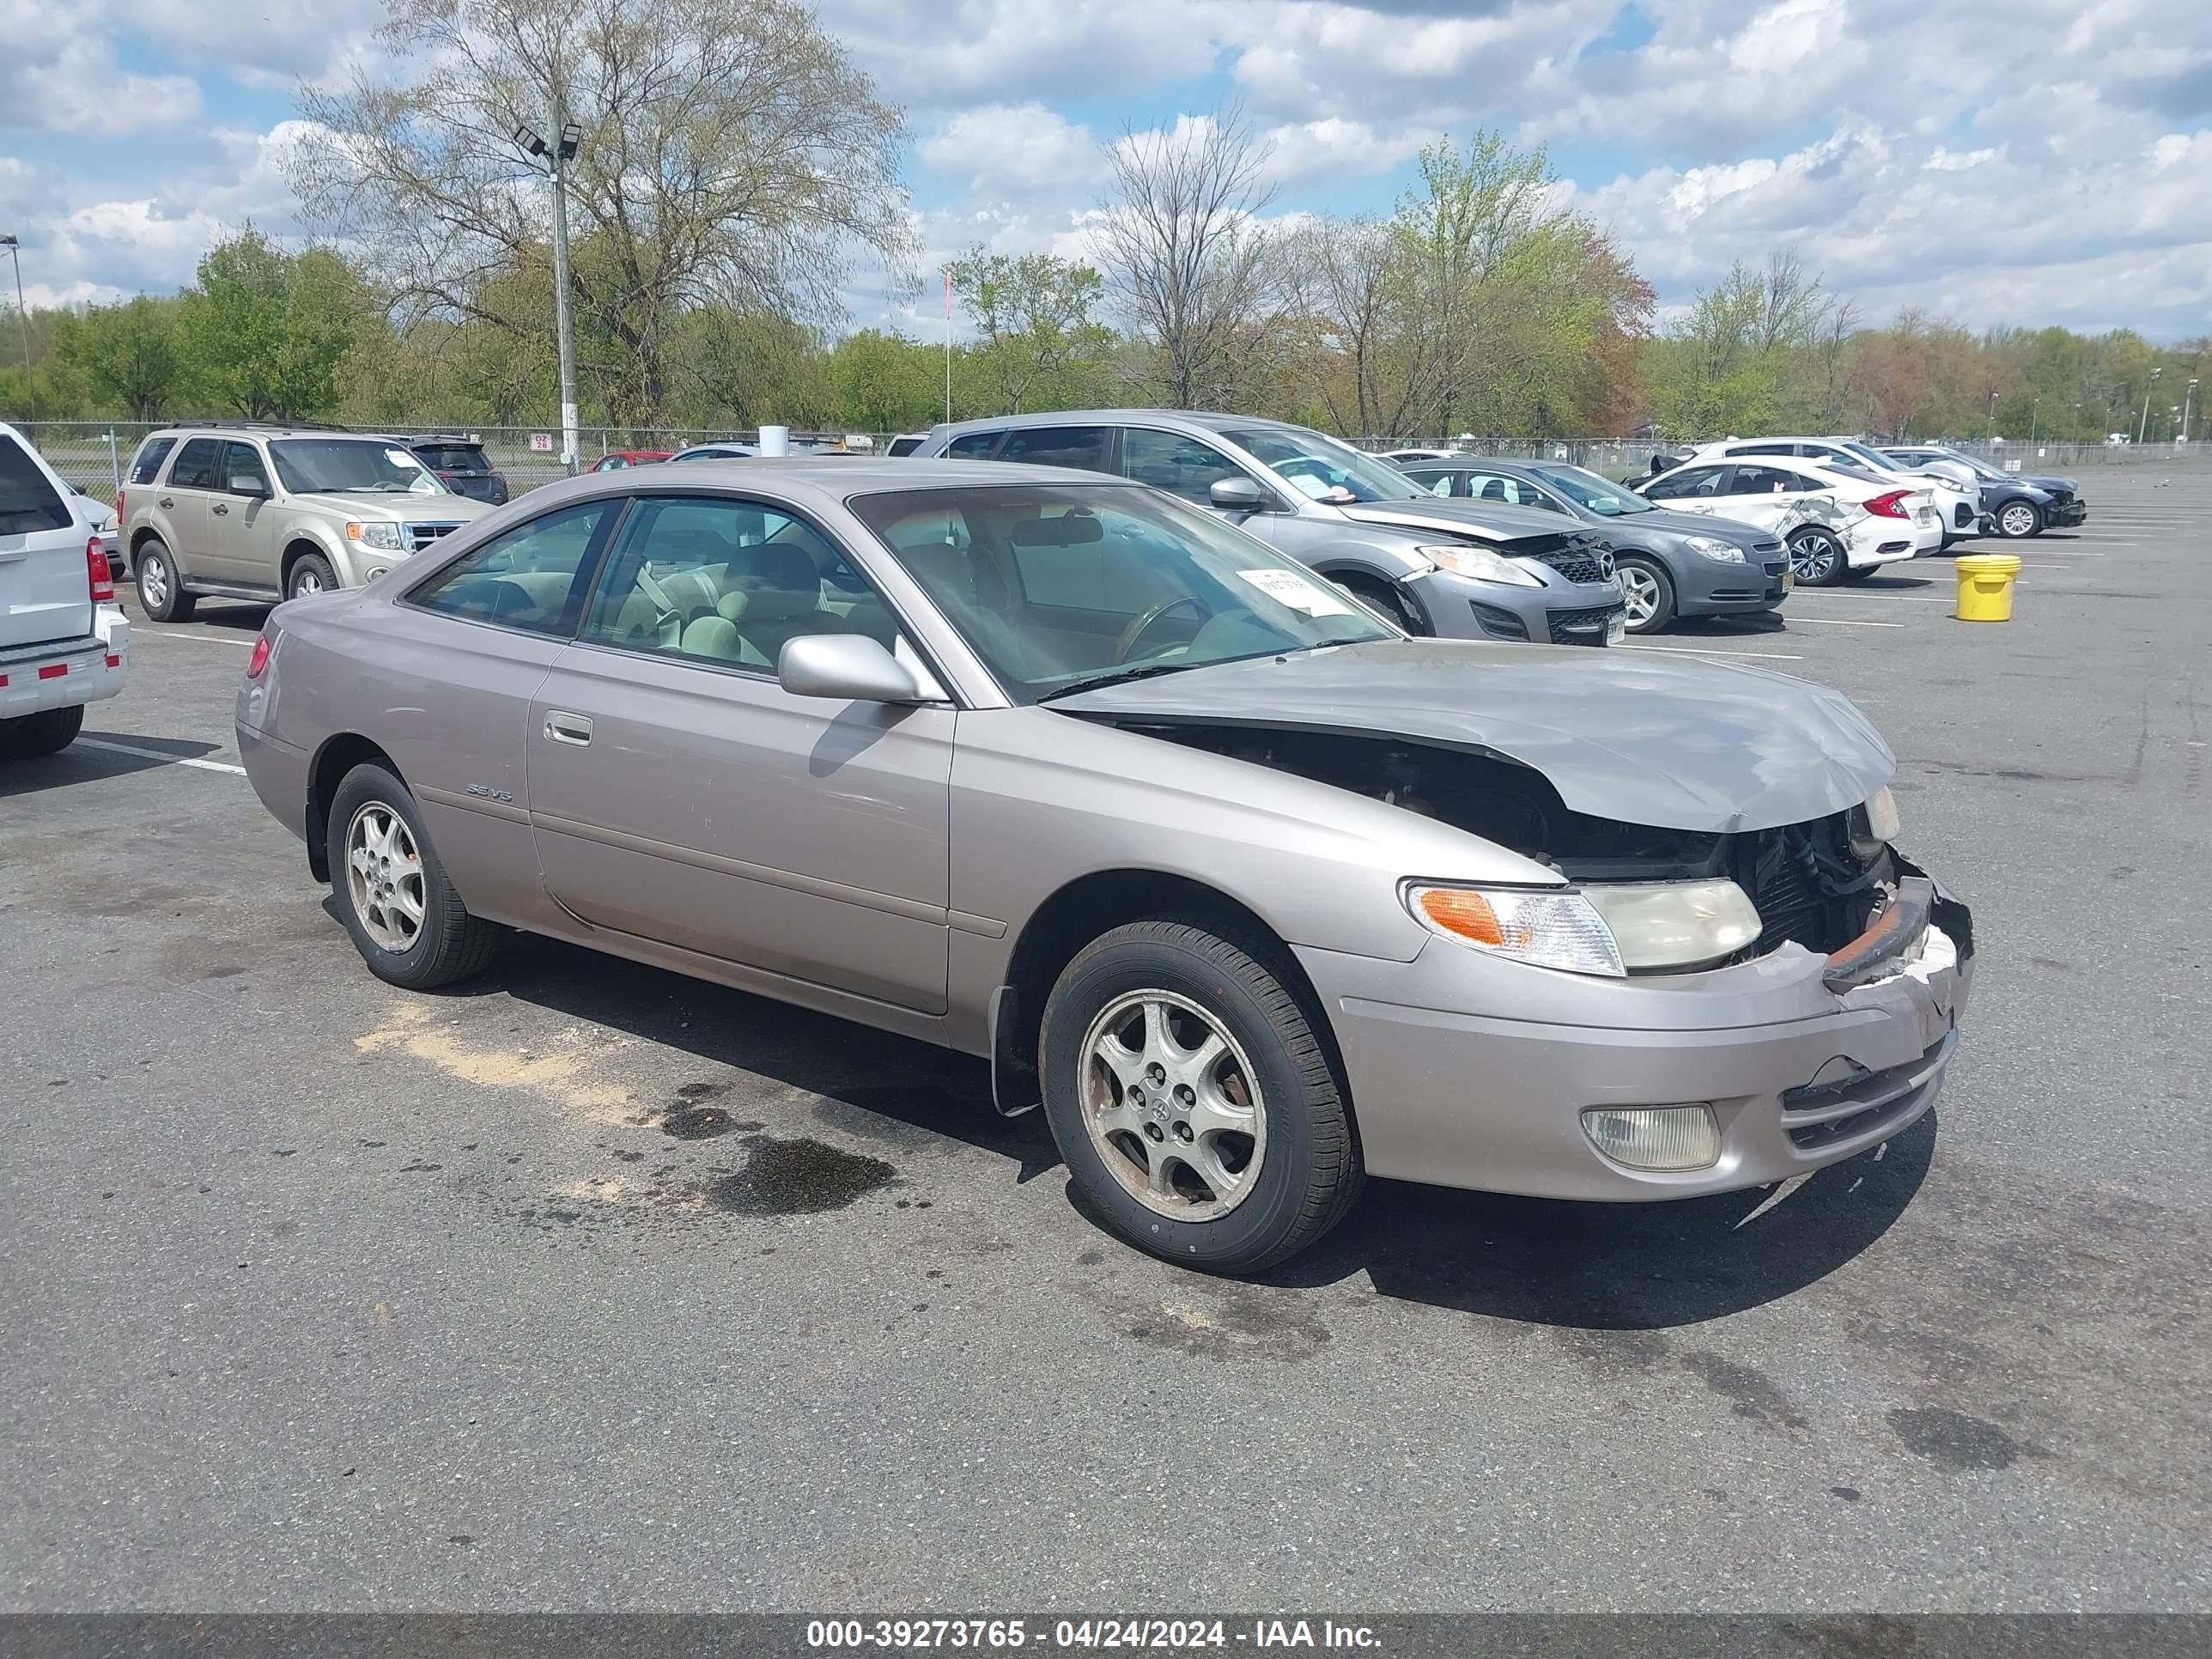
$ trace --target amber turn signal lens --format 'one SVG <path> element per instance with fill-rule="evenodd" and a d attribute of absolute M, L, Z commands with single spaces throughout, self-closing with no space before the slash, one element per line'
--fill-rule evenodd
<path fill-rule="evenodd" d="M 1493 908 L 1480 893 L 1455 889 L 1431 888 L 1419 891 L 1418 902 L 1425 915 L 1439 928 L 1477 943 L 1495 946 L 1504 944 L 1504 933 Z"/>

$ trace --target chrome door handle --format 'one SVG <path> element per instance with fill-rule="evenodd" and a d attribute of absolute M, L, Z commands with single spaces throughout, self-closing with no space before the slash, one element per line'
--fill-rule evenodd
<path fill-rule="evenodd" d="M 589 718 L 562 712 L 554 712 L 548 714 L 544 727 L 544 735 L 550 741 L 577 746 L 588 746 L 592 739 L 592 722 Z"/>
<path fill-rule="evenodd" d="M 228 515 L 229 509 L 227 504 L 219 502 L 212 505 L 211 509 L 212 513 L 218 515 Z"/>

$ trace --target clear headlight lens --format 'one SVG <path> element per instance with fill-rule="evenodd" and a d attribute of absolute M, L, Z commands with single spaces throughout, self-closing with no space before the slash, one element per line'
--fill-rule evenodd
<path fill-rule="evenodd" d="M 396 551 L 403 548 L 399 526 L 396 522 L 386 521 L 364 522 L 350 521 L 346 526 L 346 538 L 372 548 Z"/>
<path fill-rule="evenodd" d="M 1541 579 L 1516 562 L 1489 549 L 1467 545 L 1419 546 L 1414 550 L 1441 568 L 1471 579 L 1529 587 L 1541 587 Z"/>
<path fill-rule="evenodd" d="M 1406 903 L 1417 920 L 1452 941 L 1535 965 L 1586 974 L 1620 976 L 1626 973 L 1620 954 L 1603 920 L 1582 893 L 1571 890 L 1526 890 L 1413 884 L 1405 890 Z"/>
<path fill-rule="evenodd" d="M 1734 880 L 1720 879 L 1645 883 L 1591 883 L 1583 889 L 1583 896 L 1607 927 L 1625 969 L 1631 971 L 1692 968 L 1720 960 L 1756 942 L 1762 930 L 1761 920 L 1749 898 Z"/>
<path fill-rule="evenodd" d="M 1853 853 L 1863 862 L 1869 862 L 1879 856 L 1884 846 L 1897 840 L 1901 828 L 1899 811 L 1890 788 L 1885 787 L 1849 816 L 1849 829 Z"/>
<path fill-rule="evenodd" d="M 1701 556 L 1721 562 L 1745 562 L 1746 556 L 1742 549 L 1733 544 L 1711 538 L 1695 536 L 1686 538 L 1684 544 L 1688 550 Z"/>

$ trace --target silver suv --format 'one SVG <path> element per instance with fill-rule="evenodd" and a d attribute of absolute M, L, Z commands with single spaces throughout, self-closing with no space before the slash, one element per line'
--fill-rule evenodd
<path fill-rule="evenodd" d="M 1625 600 L 1605 536 L 1553 513 L 1516 506 L 1437 498 L 1389 463 L 1307 428 L 1251 416 L 1163 410 L 1105 410 L 1002 417 L 937 426 L 915 457 L 993 460 L 1062 465 L 1130 477 L 1206 507 L 1320 574 L 1413 634 L 1597 646 L 1618 641 L 1625 626 Z"/>
<path fill-rule="evenodd" d="M 451 492 L 415 455 L 390 440 L 278 426 L 202 423 L 158 430 L 143 443 L 118 498 L 118 539 L 127 553 L 142 606 L 157 622 L 188 619 L 200 596 L 270 602 L 338 587 L 357 586 L 494 507 Z"/>

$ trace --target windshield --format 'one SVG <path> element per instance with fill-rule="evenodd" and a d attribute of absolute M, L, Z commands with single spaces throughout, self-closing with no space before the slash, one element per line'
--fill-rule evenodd
<path fill-rule="evenodd" d="M 1905 465 L 1892 458 L 1885 456 L 1864 444 L 1855 442 L 1847 442 L 1838 446 L 1851 454 L 1859 458 L 1877 473 L 1896 473 L 1909 470 Z"/>
<path fill-rule="evenodd" d="M 1076 484 L 976 486 L 898 491 L 854 498 L 849 507 L 887 547 L 1016 701 L 1030 704 L 1107 682 L 1284 653 L 1401 636 L 1324 579 L 1207 513 L 1142 486 Z"/>
<path fill-rule="evenodd" d="M 269 447 L 283 485 L 291 493 L 447 493 L 444 485 L 407 450 L 373 440 L 330 438 L 277 440 Z"/>
<path fill-rule="evenodd" d="M 1313 500 L 1330 505 L 1417 499 L 1429 494 L 1395 466 L 1378 457 L 1370 456 L 1317 432 L 1302 428 L 1281 428 L 1229 432 L 1224 434 L 1267 466 L 1287 485 Z"/>
<path fill-rule="evenodd" d="M 1978 459 L 1953 450 L 1942 452 L 1945 458 L 1957 461 L 1967 466 L 1978 478 L 2000 482 L 2009 482 L 2008 474 Z"/>
<path fill-rule="evenodd" d="M 1604 516 L 1618 516 L 1658 510 L 1623 487 L 1583 468 L 1573 466 L 1532 466 L 1528 470 L 1535 477 L 1590 510 Z"/>

